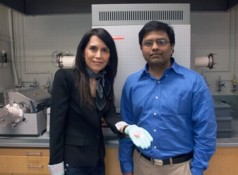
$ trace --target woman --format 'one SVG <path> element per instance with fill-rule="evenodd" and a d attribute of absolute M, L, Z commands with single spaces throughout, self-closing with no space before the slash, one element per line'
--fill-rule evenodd
<path fill-rule="evenodd" d="M 126 133 L 133 135 L 130 131 L 131 126 L 129 126 L 118 117 L 115 112 L 113 85 L 117 70 L 118 59 L 115 44 L 111 36 L 105 29 L 99 28 L 95 28 L 87 32 L 83 37 L 78 47 L 76 57 L 74 69 L 59 69 L 55 74 L 52 92 L 52 99 L 50 123 L 50 157 L 49 168 L 52 175 L 60 174 L 71 175 L 105 175 L 105 169 L 104 161 L 105 153 L 105 148 L 101 126 L 102 118 L 113 131 L 118 134 L 123 133 L 124 129 L 129 128 Z M 136 143 L 145 147 L 150 144 L 150 140 L 143 138 L 137 135 L 136 139 L 131 136 L 130 137 L 137 141 Z M 142 128 L 138 128 L 142 134 L 146 135 L 148 133 Z"/>

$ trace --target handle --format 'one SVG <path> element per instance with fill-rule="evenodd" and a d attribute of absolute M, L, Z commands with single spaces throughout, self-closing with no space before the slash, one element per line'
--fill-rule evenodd
<path fill-rule="evenodd" d="M 42 156 L 42 152 L 28 152 L 27 151 L 26 156 Z"/>
<path fill-rule="evenodd" d="M 45 167 L 42 165 L 28 165 L 28 168 L 36 169 L 40 169 Z"/>

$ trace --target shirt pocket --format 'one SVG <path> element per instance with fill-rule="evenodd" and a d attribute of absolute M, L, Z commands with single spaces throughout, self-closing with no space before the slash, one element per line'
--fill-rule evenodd
<path fill-rule="evenodd" d="M 171 95 L 171 97 L 164 98 L 164 100 L 161 100 L 161 113 L 168 115 L 190 115 L 192 110 L 192 102 L 191 98 L 187 97 L 182 94 L 178 96 L 175 96 Z"/>

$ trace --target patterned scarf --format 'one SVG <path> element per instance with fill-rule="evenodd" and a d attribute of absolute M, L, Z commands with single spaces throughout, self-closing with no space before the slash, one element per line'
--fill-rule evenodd
<path fill-rule="evenodd" d="M 95 78 L 96 82 L 96 95 L 95 102 L 98 109 L 101 110 L 105 107 L 106 103 L 106 96 L 108 96 L 110 92 L 111 87 L 109 82 L 107 78 L 105 77 L 106 71 L 99 72 L 98 74 L 95 73 L 87 67 L 86 70 L 90 78 Z"/>

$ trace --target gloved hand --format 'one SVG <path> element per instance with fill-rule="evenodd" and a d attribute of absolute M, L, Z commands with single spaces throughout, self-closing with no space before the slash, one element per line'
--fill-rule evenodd
<path fill-rule="evenodd" d="M 64 175 L 64 162 L 63 162 L 56 164 L 52 165 L 48 165 L 50 173 L 50 175 Z"/>
<path fill-rule="evenodd" d="M 8 104 L 5 106 L 5 108 L 12 116 L 17 117 L 23 117 L 24 112 L 23 111 L 17 103 L 13 103 L 12 105 Z"/>
<path fill-rule="evenodd" d="M 151 143 L 153 140 L 152 136 L 150 135 L 148 131 L 147 132 L 144 128 L 140 127 L 136 126 L 138 125 L 128 125 L 125 130 L 125 134 L 129 135 L 129 136 L 134 144 L 138 147 L 141 147 L 142 149 L 146 149 L 150 147 Z"/>

